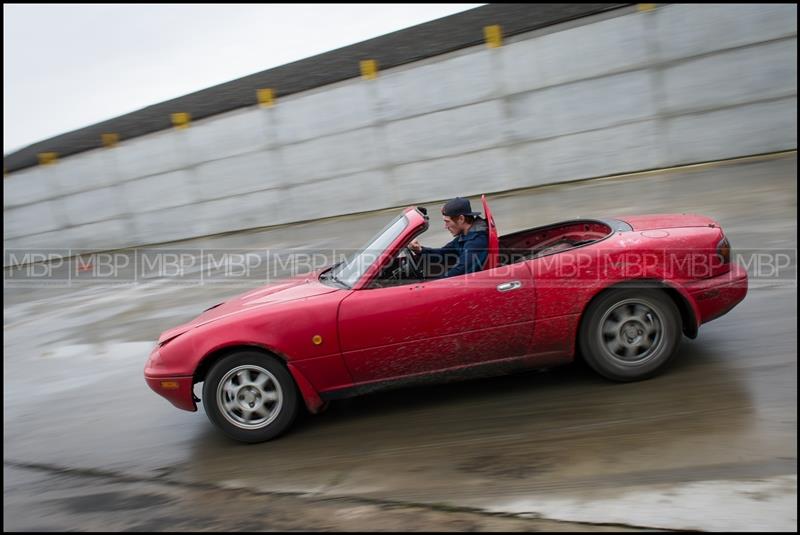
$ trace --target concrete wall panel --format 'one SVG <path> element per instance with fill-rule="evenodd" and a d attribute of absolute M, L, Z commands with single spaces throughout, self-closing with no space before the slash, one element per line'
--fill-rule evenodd
<path fill-rule="evenodd" d="M 669 4 L 661 7 L 649 15 L 656 16 L 656 33 L 660 60 L 673 60 L 771 40 L 797 34 L 797 4 Z"/>
<path fill-rule="evenodd" d="M 500 144 L 503 119 L 500 101 L 490 101 L 478 104 L 420 116 L 410 119 L 390 123 L 387 127 L 387 134 L 390 158 L 392 163 L 399 164 L 474 151 Z"/>
<path fill-rule="evenodd" d="M 797 94 L 797 42 L 795 38 L 720 53 L 678 63 L 664 70 L 665 110 L 670 113 L 682 113 L 717 107 L 744 104 L 757 99 L 765 99 Z"/>
<path fill-rule="evenodd" d="M 642 68 L 647 63 L 648 53 L 645 45 L 645 29 L 641 18 L 643 14 L 637 13 L 509 44 L 503 50 L 503 81 L 507 92 L 514 93 L 589 78 L 623 70 Z"/>
<path fill-rule="evenodd" d="M 394 121 L 408 117 L 475 103 L 492 98 L 496 85 L 491 63 L 493 53 L 500 52 L 480 48 L 473 53 L 420 66 L 381 73 L 376 83 L 380 97 L 379 118 L 384 121 Z"/>
<path fill-rule="evenodd" d="M 514 141 L 520 141 L 554 137 L 582 131 L 614 126 L 622 123 L 646 119 L 654 115 L 650 75 L 646 70 L 641 70 L 606 77 L 593 79 L 512 96 L 508 99 L 510 112 L 510 128 Z"/>
<path fill-rule="evenodd" d="M 277 130 L 277 137 L 282 144 L 294 143 L 349 130 L 359 129 L 369 125 L 373 122 L 372 100 L 367 85 L 362 81 L 357 79 L 342 86 L 320 91 L 313 91 L 306 95 L 293 96 L 279 101 L 275 109 L 275 119 L 274 126 Z"/>
<path fill-rule="evenodd" d="M 677 164 L 736 157 L 746 154 L 756 154 L 797 148 L 797 99 L 795 97 L 781 100 L 754 104 L 705 113 L 683 115 L 669 119 L 666 124 L 666 132 L 670 164 Z"/>

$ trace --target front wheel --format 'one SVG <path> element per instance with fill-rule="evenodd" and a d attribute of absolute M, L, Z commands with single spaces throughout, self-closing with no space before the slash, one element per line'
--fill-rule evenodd
<path fill-rule="evenodd" d="M 298 409 L 298 395 L 293 381 L 287 369 L 273 358 L 257 352 L 240 352 L 226 357 L 212 367 L 204 382 L 203 391 L 203 403 L 208 418 L 228 436 L 239 441 L 253 443 L 267 441 L 283 433 L 292 424 Z"/>
<path fill-rule="evenodd" d="M 585 360 L 596 372 L 609 379 L 619 381 L 631 381 L 644 379 L 654 375 L 663 368 L 676 352 L 681 336 L 680 314 L 675 304 L 664 292 L 653 289 L 620 288 L 609 291 L 593 302 L 586 311 L 579 336 L 580 347 Z"/>

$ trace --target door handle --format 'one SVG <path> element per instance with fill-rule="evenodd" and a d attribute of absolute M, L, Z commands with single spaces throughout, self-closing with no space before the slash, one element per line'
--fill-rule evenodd
<path fill-rule="evenodd" d="M 517 289 L 521 287 L 522 283 L 519 281 L 512 281 L 506 282 L 498 285 L 497 290 L 501 292 L 505 292 Z"/>

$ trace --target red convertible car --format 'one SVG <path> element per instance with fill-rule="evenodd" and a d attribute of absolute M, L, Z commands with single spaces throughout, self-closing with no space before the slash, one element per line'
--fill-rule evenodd
<path fill-rule="evenodd" d="M 702 215 L 675 214 L 573 220 L 499 236 L 484 197 L 483 206 L 489 234 L 488 256 L 481 271 L 448 278 L 432 277 L 435 264 L 423 265 L 406 246 L 429 227 L 425 209 L 408 207 L 350 259 L 311 274 L 260 288 L 215 306 L 188 323 L 162 333 L 143 370 L 149 387 L 180 409 L 197 411 L 193 386 L 200 382 L 207 417 L 232 439 L 257 443 L 277 437 L 289 427 L 302 403 L 312 414 L 321 411 L 330 400 L 367 393 L 386 387 L 495 374 L 567 363 L 580 354 L 593 369 L 610 380 L 629 381 L 652 377 L 675 355 L 681 336 L 696 337 L 700 325 L 721 316 L 746 297 L 747 271 L 730 259 L 730 245 L 718 223 Z"/>

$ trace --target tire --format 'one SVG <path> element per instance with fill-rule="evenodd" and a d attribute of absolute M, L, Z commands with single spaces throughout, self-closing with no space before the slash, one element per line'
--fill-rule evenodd
<path fill-rule="evenodd" d="M 591 303 L 584 316 L 579 335 L 579 345 L 585 360 L 600 375 L 615 381 L 634 381 L 649 378 L 661 371 L 675 354 L 681 338 L 681 328 L 680 313 L 673 301 L 662 290 L 643 288 L 618 288 L 607 292 Z"/>
<path fill-rule="evenodd" d="M 299 402 L 297 390 L 289 371 L 274 358 L 258 352 L 245 351 L 227 356 L 212 367 L 204 381 L 203 392 L 204 409 L 210 421 L 231 438 L 238 441 L 250 443 L 264 442 L 280 435 L 291 425 L 297 414 Z"/>

